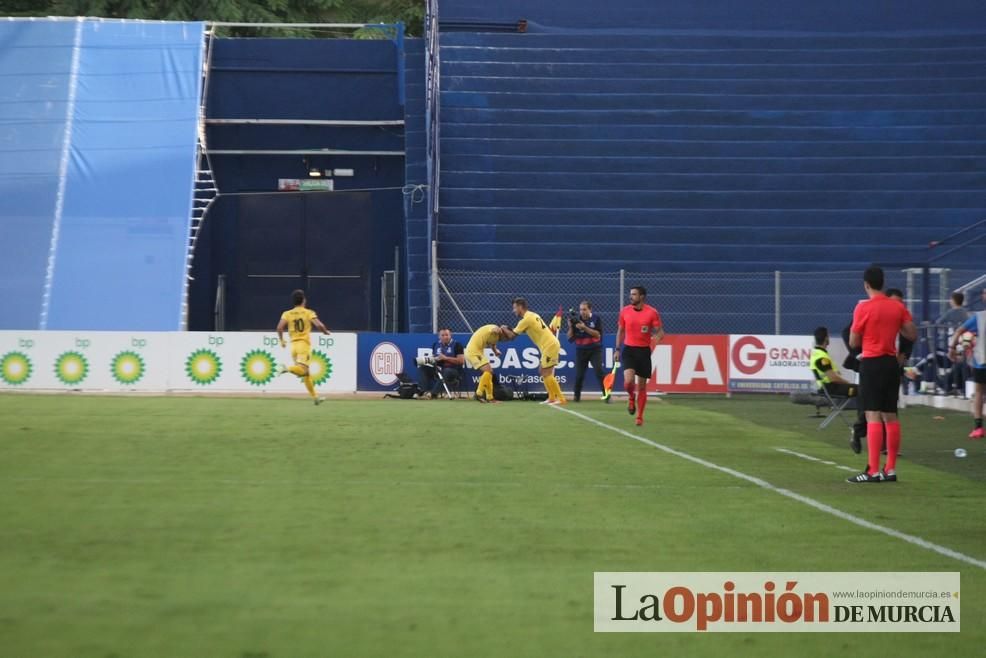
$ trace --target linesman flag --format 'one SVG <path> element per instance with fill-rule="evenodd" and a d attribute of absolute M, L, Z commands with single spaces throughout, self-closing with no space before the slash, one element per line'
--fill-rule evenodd
<path fill-rule="evenodd" d="M 557 336 L 560 330 L 562 322 L 563 312 L 563 307 L 559 306 L 558 310 L 554 316 L 551 320 L 548 326 L 552 333 Z"/>

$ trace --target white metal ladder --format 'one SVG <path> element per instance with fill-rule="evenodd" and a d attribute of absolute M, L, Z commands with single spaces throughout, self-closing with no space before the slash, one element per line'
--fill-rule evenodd
<path fill-rule="evenodd" d="M 192 205 L 186 249 L 185 278 L 183 285 L 180 328 L 186 331 L 188 324 L 189 289 L 192 279 L 192 270 L 196 244 L 202 226 L 209 210 L 220 193 L 214 177 L 207 146 L 206 129 L 206 110 L 209 76 L 211 65 L 215 27 L 208 27 L 204 33 L 203 48 L 203 67 L 201 83 L 201 96 L 198 114 L 197 126 L 196 167 Z"/>

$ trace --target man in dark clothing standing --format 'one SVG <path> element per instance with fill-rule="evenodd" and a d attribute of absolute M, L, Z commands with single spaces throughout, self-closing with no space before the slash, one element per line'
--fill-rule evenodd
<path fill-rule="evenodd" d="M 592 307 L 590 301 L 584 300 L 580 304 L 577 318 L 569 318 L 568 341 L 576 345 L 574 400 L 579 403 L 587 366 L 591 363 L 602 390 L 604 374 L 602 368 L 602 320 L 592 312 Z"/>

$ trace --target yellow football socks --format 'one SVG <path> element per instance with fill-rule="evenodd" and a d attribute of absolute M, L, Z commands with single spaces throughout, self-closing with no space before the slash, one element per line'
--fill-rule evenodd
<path fill-rule="evenodd" d="M 493 379 L 492 372 L 488 371 L 484 371 L 480 379 L 477 394 L 486 399 L 489 400 L 493 399 Z"/>
<path fill-rule="evenodd" d="M 553 400 L 564 401 L 564 395 L 556 378 L 553 374 L 544 378 L 544 383 L 549 395 L 549 400 Z"/>
<path fill-rule="evenodd" d="M 309 370 L 300 364 L 293 364 L 293 365 L 286 367 L 286 371 L 298 376 L 302 381 L 305 387 L 312 398 L 317 398 L 317 394 Z"/>

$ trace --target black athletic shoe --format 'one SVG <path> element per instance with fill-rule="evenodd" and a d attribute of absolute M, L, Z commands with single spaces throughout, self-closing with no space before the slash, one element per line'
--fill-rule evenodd
<path fill-rule="evenodd" d="M 887 482 L 897 482 L 897 477 L 896 472 L 890 473 L 889 474 L 885 471 L 881 471 L 882 481 Z"/>
<path fill-rule="evenodd" d="M 629 415 L 633 416 L 636 412 L 636 408 L 635 399 L 633 395 L 629 396 L 627 410 Z"/>
<path fill-rule="evenodd" d="M 855 476 L 848 478 L 846 482 L 853 483 L 878 483 L 883 481 L 883 473 L 881 472 L 872 475 L 868 473 L 868 470 L 864 470 L 863 472 Z"/>
<path fill-rule="evenodd" d="M 855 429 L 851 430 L 850 446 L 852 450 L 855 454 L 861 454 L 861 437 L 857 435 Z"/>

